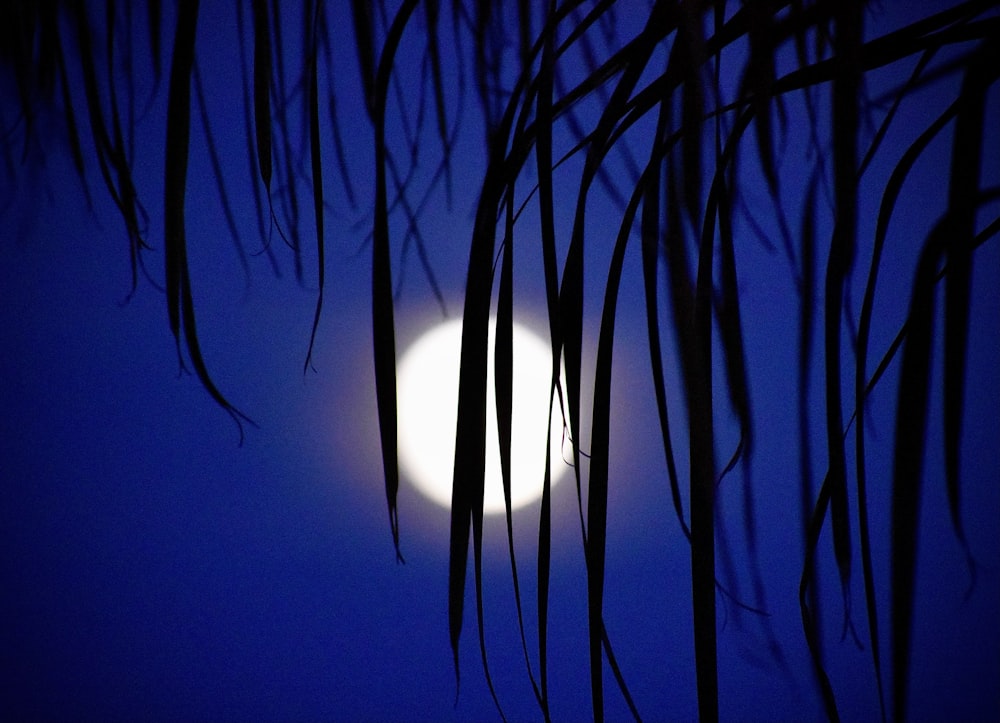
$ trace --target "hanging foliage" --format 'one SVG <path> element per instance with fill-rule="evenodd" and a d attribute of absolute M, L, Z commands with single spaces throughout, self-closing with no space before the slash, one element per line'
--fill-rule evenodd
<path fill-rule="evenodd" d="M 517 624 L 540 717 L 550 720 L 548 635 L 552 458 L 546 460 L 537 531 L 537 621 L 526 626 L 519 583 L 510 497 L 511 387 L 515 254 L 532 242 L 540 247 L 551 353 L 551 414 L 563 421 L 574 479 L 586 573 L 593 719 L 604 719 L 606 668 L 638 721 L 640 717 L 605 624 L 609 490 L 614 484 L 610 429 L 630 421 L 610 400 L 624 266 L 631 254 L 641 263 L 648 366 L 673 513 L 663 523 L 680 527 L 689 547 L 698 712 L 705 722 L 719 719 L 718 600 L 721 595 L 745 607 L 762 604 L 754 500 L 761 492 L 747 473 L 758 440 L 772 432 L 756 422 L 746 347 L 756 330 L 740 307 L 747 244 L 769 247 L 798 288 L 798 378 L 787 381 L 799 418 L 801 515 L 788 517 L 804 547 L 799 598 L 803 629 L 828 718 L 836 721 L 845 696 L 828 674 L 820 636 L 816 561 L 831 556 L 843 591 L 845 629 L 863 623 L 882 719 L 906 720 L 912 662 L 917 546 L 925 484 L 937 484 L 922 467 L 928 424 L 943 425 L 947 519 L 975 569 L 961 514 L 967 349 L 976 321 L 970 290 L 979 247 L 996 243 L 998 201 L 996 143 L 988 143 L 1000 105 L 1000 1 L 966 0 L 888 28 L 865 3 L 806 0 L 732 2 L 576 0 L 504 3 L 427 0 L 278 3 L 236 2 L 240 38 L 231 58 L 241 77 L 246 152 L 261 247 L 276 272 L 280 263 L 271 236 L 289 246 L 298 279 L 312 248 L 318 293 L 303 365 L 311 365 L 330 276 L 325 242 L 334 205 L 364 206 L 366 178 L 375 387 L 387 507 L 397 559 L 406 541 L 397 510 L 396 308 L 398 284 L 412 249 L 436 298 L 443 303 L 423 231 L 436 193 L 453 201 L 456 148 L 478 148 L 480 175 L 468 245 L 451 516 L 448 615 L 457 676 L 470 556 L 482 663 L 497 706 L 483 626 L 483 510 L 487 415 L 497 415 Z M 89 198 L 93 167 L 120 216 L 135 288 L 144 276 L 163 288 L 180 361 L 243 432 L 252 419 L 220 388 L 202 354 L 186 217 L 191 133 L 203 133 L 228 227 L 246 273 L 248 258 L 227 188 L 202 82 L 214 69 L 198 61 L 211 29 L 197 0 L 163 4 L 7 1 L 0 9 L 0 71 L 15 91 L 3 112 L 3 174 L 9 183 L 45 154 L 40 119 L 53 118 Z M 878 283 L 908 177 L 939 137 L 953 139 L 935 203 L 944 210 L 916 245 L 906 315 L 889 345 L 872 336 L 882 308 Z M 871 538 L 868 397 L 892 369 L 898 397 L 891 486 L 891 575 L 879 581 Z M 162 75 L 167 95 L 160 216 L 149 218 L 138 188 L 158 187 L 135 162 L 136 111 L 159 93 Z M 352 167 L 344 132 L 345 90 L 337 43 L 352 43 L 358 110 L 372 130 L 366 173 Z M 718 484 L 729 474 L 744 476 L 743 525 L 736 535 L 718 510 Z M 745 544 L 756 592 L 747 604 L 728 588 L 729 549 Z M 496 409 L 486 408 L 490 315 L 495 316 Z M 874 166 L 890 169 L 876 192 L 874 220 L 859 189 Z M 591 221 L 595 202 L 616 207 L 618 228 L 596 228 Z M 810 158 L 801 178 L 790 178 L 783 162 L 793 147 Z M 865 611 L 850 611 L 850 591 L 860 559 Z M 901 127 L 900 111 L 921 103 L 922 128 Z M 679 368 L 683 393 L 671 396 L 664 381 L 667 364 Z M 813 455 L 809 431 L 821 427 L 826 452 Z M 299 215 L 297 188 L 311 193 L 313 212 Z M 748 187 L 762 189 L 770 205 L 750 208 Z M 587 338 L 597 339 L 592 376 L 584 357 Z M 722 452 L 734 429 L 719 411 L 732 412 L 738 444 Z M 890 591 L 888 610 L 878 607 L 880 587 Z M 813 369 L 821 369 L 822 389 L 810 388 Z M 152 273 L 148 260 L 159 255 L 165 272 Z M 302 36 L 291 38 L 294 12 Z M 890 630 L 888 652 L 878 630 Z M 598 303 L 597 322 L 584 309 Z"/>

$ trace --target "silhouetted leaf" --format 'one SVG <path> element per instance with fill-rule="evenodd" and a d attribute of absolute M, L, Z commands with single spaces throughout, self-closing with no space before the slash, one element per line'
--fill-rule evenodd
<path fill-rule="evenodd" d="M 718 721 L 718 685 L 715 586 L 715 438 L 713 412 L 712 365 L 712 314 L 711 307 L 714 240 L 714 214 L 711 206 L 705 214 L 699 248 L 692 308 L 691 333 L 683 367 L 688 404 L 691 524 L 691 558 L 692 594 L 699 715 L 702 721 Z"/>
<path fill-rule="evenodd" d="M 559 319 L 558 278 L 553 201 L 552 113 L 555 31 L 555 0 L 548 0 L 546 11 L 536 101 L 537 138 L 535 151 L 537 164 L 540 225 L 540 235 L 552 357 L 544 475 L 539 517 L 538 549 L 537 556 L 539 676 L 540 703 L 546 723 L 550 721 L 548 702 L 548 656 L 547 649 L 551 538 L 551 446 L 552 408 L 559 379 L 561 350 L 561 335 Z"/>
<path fill-rule="evenodd" d="M 816 597 L 809 592 L 814 588 L 815 556 L 822 527 L 829 508 L 832 487 L 829 483 L 830 479 L 828 474 L 823 482 L 811 517 L 808 523 L 806 546 L 799 588 L 799 604 L 804 633 L 813 663 L 813 669 L 819 684 L 825 710 L 830 723 L 838 723 L 840 719 L 834 692 L 822 660 L 822 651 L 817 617 L 820 611 L 817 607 L 811 607 L 810 600 Z"/>
<path fill-rule="evenodd" d="M 459 671 L 458 653 L 464 605 L 465 583 L 470 523 L 472 527 L 478 626 L 480 631 L 480 646 L 491 693 L 496 701 L 496 696 L 489 676 L 482 627 L 481 549 L 484 488 L 488 327 L 494 241 L 494 221 L 499 195 L 498 188 L 487 179 L 477 213 L 468 267 L 463 320 L 450 537 L 449 604 L 451 640 L 457 680 Z"/>
<path fill-rule="evenodd" d="M 307 72 L 308 78 L 309 126 L 310 152 L 317 249 L 318 283 L 318 292 L 315 312 L 304 369 L 309 369 L 323 303 L 323 296 L 325 284 L 325 251 L 322 158 L 320 139 L 318 74 L 318 31 L 316 25 L 322 16 L 323 0 L 315 0 L 315 15 L 313 19 L 313 32 Z"/>
<path fill-rule="evenodd" d="M 375 131 L 375 201 L 372 267 L 373 352 L 375 366 L 375 381 L 385 485 L 390 524 L 397 561 L 403 561 L 399 545 L 399 526 L 396 500 L 399 483 L 397 451 L 397 421 L 395 360 L 395 335 L 389 238 L 386 169 L 385 112 L 389 80 L 393 69 L 395 53 L 408 20 L 416 5 L 416 0 L 407 0 L 400 9 L 394 20 L 380 58 L 373 99 L 373 120 Z"/>
<path fill-rule="evenodd" d="M 855 378 L 855 432 L 859 527 L 870 644 L 883 721 L 886 715 L 882 680 L 877 611 L 870 545 L 867 505 L 867 484 L 864 413 L 865 400 L 871 388 L 867 378 L 867 354 L 877 278 L 881 265 L 881 257 L 890 220 L 903 184 L 914 164 L 937 134 L 954 115 L 955 104 L 929 126 L 901 157 L 887 182 L 880 206 L 872 251 L 872 258 L 860 318 L 857 344 Z"/>
<path fill-rule="evenodd" d="M 267 0 L 252 0 L 254 35 L 254 81 L 253 85 L 257 159 L 260 176 L 266 190 L 269 207 L 271 203 L 272 151 L 270 104 L 271 80 L 271 49 L 269 19 Z"/>
<path fill-rule="evenodd" d="M 803 614 L 806 610 L 819 611 L 819 594 L 816 580 L 812 576 L 812 558 L 815 542 L 811 542 L 811 519 L 813 507 L 813 480 L 811 447 L 810 380 L 813 352 L 816 281 L 815 248 L 815 228 L 816 196 L 819 176 L 814 174 L 808 187 L 803 206 L 800 237 L 801 253 L 801 266 L 798 355 L 798 436 L 800 467 L 799 491 L 804 564 L 801 584 L 807 591 L 804 596 L 800 589 L 800 602 Z M 822 636 L 818 616 L 812 616 L 807 620 L 803 615 L 803 621 L 814 666 L 819 668 L 822 674 Z"/>
<path fill-rule="evenodd" d="M 855 254 L 857 215 L 857 140 L 859 123 L 858 94 L 860 89 L 861 17 L 861 5 L 843 3 L 835 11 L 834 44 L 835 58 L 832 88 L 832 119 L 834 156 L 835 222 L 826 272 L 824 311 L 824 345 L 827 447 L 829 464 L 828 480 L 831 492 L 831 517 L 835 552 L 841 583 L 845 612 L 844 633 L 850 620 L 849 587 L 851 564 L 851 545 L 846 480 L 846 460 L 842 433 L 843 421 L 841 390 L 841 348 L 844 284 Z"/>
<path fill-rule="evenodd" d="M 587 499 L 587 536 L 586 547 L 589 623 L 591 632 L 592 680 L 594 676 L 594 634 L 598 634 L 597 649 L 597 676 L 602 674 L 600 651 L 602 647 L 611 652 L 603 618 L 603 607 L 607 530 L 611 410 L 611 387 L 615 322 L 617 314 L 617 304 L 625 253 L 636 213 L 643 194 L 641 185 L 633 194 L 625 211 L 610 261 L 599 335 L 595 374 L 588 490 Z M 613 664 L 620 687 L 627 697 L 635 717 L 639 717 L 615 662 Z M 598 708 L 595 698 L 595 719 L 603 718 L 603 711 Z M 653 166 L 653 172 L 658 171 L 658 166 Z"/>
<path fill-rule="evenodd" d="M 513 289 L 514 233 L 513 187 L 506 195 L 504 240 L 501 252 L 501 265 L 496 318 L 494 349 L 494 384 L 499 453 L 504 500 L 508 547 L 518 626 L 526 667 L 535 697 L 541 709 L 544 710 L 541 693 L 532 671 L 525 632 L 521 593 L 516 561 L 511 502 L 511 459 L 513 395 Z"/>
<path fill-rule="evenodd" d="M 690 531 L 684 516 L 679 481 L 671 436 L 663 368 L 658 304 L 657 265 L 660 254 L 660 202 L 661 188 L 659 167 L 656 171 L 648 173 L 644 186 L 645 192 L 641 221 L 642 227 L 642 253 L 646 319 L 649 344 L 651 369 L 662 443 L 666 461 L 672 500 L 677 519 L 686 538 L 690 541 Z M 661 139 L 666 133 L 668 110 L 665 103 L 660 109 L 657 125 L 656 139 Z M 650 161 L 650 167 L 659 166 L 662 160 L 662 151 L 655 146 Z"/>
<path fill-rule="evenodd" d="M 177 27 L 172 57 L 167 118 L 167 136 L 165 152 L 165 166 L 164 231 L 169 311 L 180 357 L 183 331 L 183 343 L 199 380 L 217 404 L 231 416 L 239 428 L 240 444 L 243 440 L 243 421 L 253 424 L 252 420 L 237 409 L 220 392 L 211 378 L 200 349 L 187 258 L 185 203 L 190 132 L 190 100 L 191 80 L 198 15 L 198 0 L 184 0 L 179 4 Z"/>
<path fill-rule="evenodd" d="M 982 44 L 967 73 L 959 96 L 949 178 L 949 197 L 950 235 L 946 257 L 944 337 L 944 445 L 947 490 L 953 529 L 964 548 L 974 580 L 975 567 L 964 532 L 961 514 L 960 495 L 962 424 L 964 403 L 972 270 L 972 238 L 975 232 L 977 206 L 980 195 L 980 179 L 984 145 L 985 114 L 988 88 L 1000 78 L 1000 56 L 994 40 Z"/>
<path fill-rule="evenodd" d="M 187 0 L 179 9 L 171 70 L 167 117 L 167 135 L 165 153 L 164 205 L 165 279 L 170 327 L 176 343 L 179 362 L 183 367 L 183 357 L 181 351 L 182 325 L 181 316 L 186 272 L 186 228 L 185 217 L 188 157 L 190 133 L 190 76 L 192 71 L 198 9 L 198 0 Z"/>
<path fill-rule="evenodd" d="M 892 600 L 893 691 L 895 718 L 906 721 L 906 701 L 909 678 L 910 650 L 918 519 L 927 413 L 928 382 L 930 373 L 934 275 L 946 246 L 949 224 L 941 223 L 933 231 L 925 243 L 916 274 L 908 319 L 908 331 L 903 351 L 897 406 L 892 501 Z"/>

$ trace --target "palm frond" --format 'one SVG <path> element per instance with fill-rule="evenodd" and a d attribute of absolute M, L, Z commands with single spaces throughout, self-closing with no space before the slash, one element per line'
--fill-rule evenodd
<path fill-rule="evenodd" d="M 662 518 L 688 545 L 695 699 L 705 722 L 729 716 L 720 698 L 720 610 L 768 607 L 766 542 L 785 533 L 802 541 L 798 602 L 819 699 L 827 718 L 838 721 L 847 696 L 830 664 L 823 565 L 835 564 L 845 636 L 853 631 L 854 548 L 862 568 L 867 661 L 882 721 L 909 717 L 925 489 L 927 429 L 942 429 L 944 512 L 975 582 L 977 568 L 965 520 L 970 345 L 977 335 L 976 252 L 998 235 L 1000 220 L 981 221 L 997 202 L 994 126 L 1000 64 L 1000 1 L 965 0 L 893 25 L 864 2 L 615 0 L 520 2 L 303 2 L 294 24 L 281 2 L 235 3 L 238 123 L 260 254 L 246 254 L 244 224 L 203 77 L 215 70 L 200 58 L 208 41 L 197 0 L 182 0 L 174 10 L 150 1 L 142 14 L 127 3 L 64 3 L 10 2 L 0 9 L 0 72 L 12 101 L 0 107 L 5 181 L 45 158 L 39 129 L 58 127 L 90 206 L 92 166 L 122 223 L 135 293 L 149 255 L 162 254 L 168 326 L 181 363 L 240 428 L 254 423 L 222 392 L 202 350 L 188 208 L 193 92 L 218 202 L 245 277 L 261 253 L 277 276 L 286 253 L 302 286 L 315 270 L 316 294 L 303 369 L 314 367 L 341 208 L 360 216 L 370 253 L 374 393 L 390 532 L 397 562 L 401 556 L 396 374 L 397 313 L 414 259 L 443 313 L 448 290 L 435 266 L 437 209 L 473 210 L 467 249 L 449 540 L 448 625 L 456 678 L 467 600 L 474 594 L 480 655 L 490 695 L 504 717 L 488 654 L 484 599 L 486 420 L 495 414 L 517 630 L 532 695 L 544 721 L 559 717 L 551 698 L 555 495 L 550 423 L 533 561 L 520 552 L 511 497 L 514 379 L 513 323 L 520 302 L 517 277 L 535 250 L 551 349 L 549 416 L 562 415 L 586 576 L 588 686 L 595 721 L 609 716 L 608 670 L 633 718 L 647 712 L 612 644 L 607 620 L 616 479 L 614 429 L 632 423 L 614 397 L 630 284 L 642 285 L 639 313 L 649 356 L 646 379 L 656 417 L 657 478 L 672 510 Z M 792 340 L 767 340 L 795 356 L 784 390 L 799 432 L 786 443 L 797 500 L 779 532 L 761 524 L 757 508 L 771 490 L 753 471 L 773 432 L 756 394 L 758 326 L 748 288 L 758 253 L 772 254 L 798 290 L 787 313 Z M 151 248 L 141 134 L 144 115 L 163 112 L 155 101 L 165 58 L 169 66 L 162 155 L 162 249 Z M 897 240 L 911 182 L 949 133 L 951 148 L 917 245 Z M 878 449 L 869 414 L 875 387 L 896 384 L 889 524 L 880 529 Z M 721 502 L 738 475 L 743 535 L 733 535 Z M 491 322 L 494 314 L 495 410 L 487 407 Z M 885 299 L 887 276 L 907 276 L 906 299 Z M 535 564 L 535 620 L 522 586 Z M 299 193 L 309 193 L 312 221 L 300 217 Z M 744 600 L 740 575 L 751 578 L 753 600 Z M 289 249 L 270 247 L 275 228 Z M 886 559 L 874 539 L 892 540 Z M 163 53 L 164 34 L 173 28 L 173 46 Z M 918 106 L 921 125 L 903 121 Z M 633 253 L 641 279 L 628 276 Z M 940 378 L 940 401 L 928 389 Z"/>

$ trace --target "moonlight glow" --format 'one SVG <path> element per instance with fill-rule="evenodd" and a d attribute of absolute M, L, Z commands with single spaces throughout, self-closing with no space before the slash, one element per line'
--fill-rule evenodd
<path fill-rule="evenodd" d="M 399 458 L 409 478 L 423 494 L 442 506 L 450 507 L 451 501 L 462 324 L 460 320 L 444 322 L 424 333 L 403 355 L 398 368 Z M 551 348 L 537 335 L 515 322 L 513 326 L 513 368 L 511 494 L 512 508 L 521 507 L 541 497 L 542 488 L 551 363 Z M 493 350 L 495 320 L 490 319 L 487 412 L 487 447 L 484 510 L 486 514 L 504 513 L 504 502 L 499 457 L 494 389 Z M 552 438 L 552 484 L 568 469 L 560 456 L 561 418 L 557 412 L 553 421 Z"/>

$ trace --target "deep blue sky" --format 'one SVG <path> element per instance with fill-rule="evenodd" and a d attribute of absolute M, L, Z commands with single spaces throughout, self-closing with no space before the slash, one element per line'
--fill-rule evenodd
<path fill-rule="evenodd" d="M 302 374 L 315 295 L 309 215 L 304 211 L 305 284 L 291 278 L 291 252 L 274 236 L 284 278 L 273 279 L 265 256 L 250 256 L 252 279 L 244 280 L 216 200 L 215 187 L 195 120 L 188 227 L 194 288 L 206 358 L 224 394 L 259 423 L 239 448 L 237 430 L 191 376 L 180 376 L 162 295 L 144 280 L 128 304 L 128 257 L 120 221 L 103 195 L 95 167 L 88 176 L 98 207 L 89 213 L 63 145 L 47 142 L 44 176 L 22 168 L 15 189 L 4 176 L 0 253 L 0 712 L 6 720 L 491 720 L 497 717 L 483 681 L 470 595 L 461 653 L 461 687 L 457 704 L 447 625 L 447 512 L 424 500 L 405 481 L 399 497 L 404 566 L 395 564 L 381 479 L 370 350 L 369 249 L 353 222 L 366 219 L 372 160 L 349 48 L 341 47 L 336 82 L 361 209 L 348 209 L 331 165 L 327 301 L 318 336 L 314 373 Z M 745 229 L 740 254 L 743 314 L 758 434 L 752 471 L 766 601 L 754 600 L 741 542 L 740 479 L 730 476 L 719 489 L 739 575 L 723 582 L 771 612 L 767 624 L 720 604 L 720 706 L 724 719 L 803 720 L 822 716 L 799 620 L 797 588 L 801 563 L 794 390 L 797 298 L 785 259 L 763 248 Z M 1000 551 L 998 545 L 1000 438 L 997 424 L 1000 303 L 996 290 L 1000 257 L 995 240 L 977 253 L 967 406 L 964 513 L 970 543 L 980 565 L 977 587 L 967 601 L 965 560 L 950 528 L 941 471 L 939 426 L 931 424 L 917 591 L 912 715 L 915 720 L 996 719 L 1000 714 Z M 613 432 L 606 622 L 635 701 L 648 720 L 695 718 L 688 550 L 671 511 L 648 373 L 637 245 L 627 263 L 616 354 L 615 405 L 620 422 Z M 555 523 L 549 641 L 551 709 L 559 721 L 590 717 L 585 577 L 573 488 L 564 482 L 554 492 Z M 218 143 L 248 248 L 260 248 L 246 178 L 235 32 L 227 4 L 205 3 L 198 49 Z M 494 680 L 510 720 L 537 718 L 517 634 L 503 521 L 490 518 L 486 528 L 487 640 Z M 884 323 L 873 331 L 873 356 L 882 354 L 903 318 L 916 247 L 936 213 L 948 143 L 929 154 L 900 209 L 880 289 Z M 475 183 L 478 128 L 470 96 L 451 211 L 439 200 L 422 227 L 451 312 L 459 311 Z M 871 720 L 878 713 L 868 654 L 839 637 L 843 616 L 828 538 L 823 540 L 824 624 L 831 676 L 846 720 Z M 872 482 L 870 507 L 881 610 L 888 604 L 888 498 L 895 372 L 874 396 L 869 418 Z M 154 279 L 161 274 L 160 173 L 165 95 L 162 90 L 137 134 L 139 189 L 151 213 L 149 268 Z M 397 317 L 400 349 L 441 315 L 411 254 Z M 586 324 L 595 338 L 604 283 L 599 274 L 617 223 L 599 198 L 590 217 L 594 244 Z M 533 544 L 537 512 L 530 508 L 514 516 L 533 663 L 535 653 Z M 541 330 L 544 317 L 529 210 L 521 250 L 521 314 Z M 804 153 L 793 132 L 781 178 L 793 189 L 805 173 Z M 930 119 L 921 101 L 903 109 L 901 138 L 912 139 Z M 870 232 L 882 167 L 866 176 L 863 233 Z M 851 594 L 854 624 L 867 640 L 858 558 Z M 816 468 L 823 466 L 819 367 L 814 395 Z M 609 674 L 608 717 L 628 717 Z M 783 670 L 765 650 L 768 631 L 781 643 Z M 868 258 L 862 252 L 855 277 L 857 310 Z M 764 208 L 766 195 L 748 183 L 747 203 Z"/>

